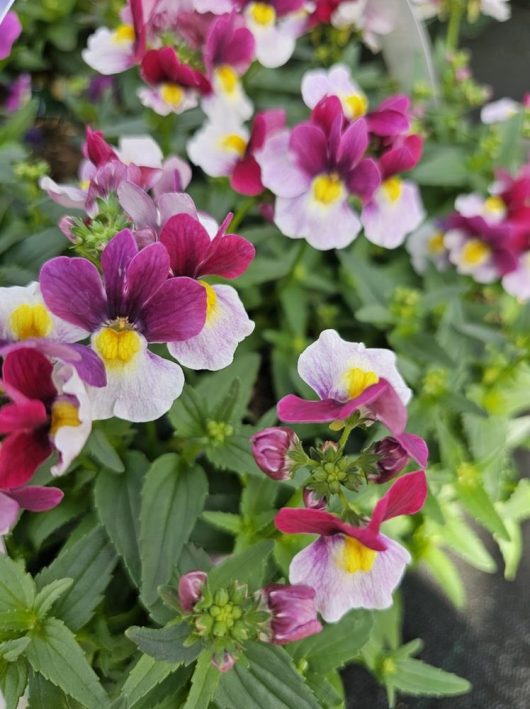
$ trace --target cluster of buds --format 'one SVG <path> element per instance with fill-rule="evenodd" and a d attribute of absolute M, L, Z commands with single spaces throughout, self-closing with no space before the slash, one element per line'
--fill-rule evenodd
<path fill-rule="evenodd" d="M 201 641 L 212 650 L 212 662 L 222 673 L 230 670 L 243 650 L 246 641 L 257 640 L 282 645 L 307 637 L 320 631 L 322 627 L 316 616 L 314 589 L 301 585 L 292 586 L 277 584 L 270 585 L 253 594 L 249 592 L 248 587 L 235 581 L 227 588 L 222 588 L 212 591 L 209 586 L 207 574 L 203 571 L 192 571 L 181 577 L 178 588 L 178 607 L 190 624 L 190 635 L 184 643 L 189 646 Z"/>

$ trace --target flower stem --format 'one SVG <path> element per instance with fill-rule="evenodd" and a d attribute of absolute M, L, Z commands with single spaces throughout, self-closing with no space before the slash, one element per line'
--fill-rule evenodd
<path fill-rule="evenodd" d="M 255 197 L 250 197 L 243 201 L 241 205 L 235 214 L 230 225 L 230 229 L 233 234 L 237 228 L 238 228 L 244 219 L 250 211 L 253 208 L 257 201 Z"/>
<path fill-rule="evenodd" d="M 450 3 L 449 18 L 446 40 L 446 47 L 449 52 L 452 52 L 456 50 L 458 46 L 461 25 L 464 9 L 464 4 L 462 0 L 454 0 Z"/>

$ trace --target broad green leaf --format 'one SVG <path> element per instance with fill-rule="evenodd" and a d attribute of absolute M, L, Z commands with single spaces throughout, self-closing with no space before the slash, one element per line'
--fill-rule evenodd
<path fill-rule="evenodd" d="M 63 622 L 55 618 L 48 618 L 31 633 L 31 642 L 26 651 L 26 656 L 33 669 L 82 704 L 87 709 L 101 709 L 109 706 L 108 698 L 99 681 L 70 630 L 65 626 Z"/>
<path fill-rule="evenodd" d="M 264 570 L 264 566 L 272 550 L 273 545 L 272 541 L 265 540 L 259 543 L 230 556 L 229 558 L 211 570 L 208 575 L 208 585 L 212 591 L 229 586 L 233 581 L 237 581 L 243 584 L 248 584 L 252 591 L 259 588 L 262 580 Z"/>
<path fill-rule="evenodd" d="M 28 666 L 26 660 L 22 658 L 15 662 L 9 662 L 6 667 L 2 667 L 3 662 L 0 662 L 0 698 L 3 696 L 5 703 L 5 709 L 17 709 L 20 699 L 24 693 L 28 680 Z"/>
<path fill-rule="evenodd" d="M 214 412 L 223 402 L 228 394 L 235 379 L 239 379 L 239 384 L 237 400 L 233 406 L 230 421 L 239 422 L 246 413 L 248 404 L 252 394 L 260 363 L 260 355 L 253 353 L 238 356 L 230 366 L 218 372 L 201 377 L 200 382 L 195 391 L 207 401 L 209 412 Z"/>
<path fill-rule="evenodd" d="M 269 479 L 266 475 L 262 474 L 262 478 L 250 478 L 246 483 L 241 498 L 241 514 L 245 517 L 252 518 L 261 512 L 270 510 L 274 507 L 280 488 L 277 482 Z"/>
<path fill-rule="evenodd" d="M 125 683 L 122 688 L 122 694 L 126 698 L 128 706 L 133 707 L 174 671 L 174 665 L 170 663 L 158 661 L 147 655 L 142 655 L 130 672 Z"/>
<path fill-rule="evenodd" d="M 29 709 L 41 709 L 51 707 L 54 709 L 84 709 L 83 705 L 75 700 L 56 686 L 47 680 L 41 674 L 32 673 L 29 684 Z"/>
<path fill-rule="evenodd" d="M 339 623 L 327 625 L 321 632 L 298 642 L 291 644 L 288 649 L 295 662 L 306 660 L 309 664 L 309 670 L 314 673 L 324 674 L 341 667 L 356 656 L 369 639 L 373 624 L 372 614 L 366 611 L 350 611 Z"/>
<path fill-rule="evenodd" d="M 205 651 L 200 654 L 196 664 L 192 678 L 192 684 L 185 704 L 183 709 L 208 709 L 210 703 L 213 698 L 222 674 L 211 662 L 211 655 L 209 651 Z"/>
<path fill-rule="evenodd" d="M 291 659 L 285 650 L 277 646 L 251 642 L 246 646 L 245 656 L 249 663 L 247 668 L 240 661 L 228 672 L 222 675 L 218 689 L 215 695 L 215 702 L 222 709 L 234 709 L 234 707 L 249 709 L 259 708 L 276 709 L 321 709 L 314 695 L 294 668 Z"/>
<path fill-rule="evenodd" d="M 168 583 L 177 564 L 181 553 L 202 510 L 208 489 L 206 476 L 202 468 L 197 465 L 190 466 L 182 461 L 174 454 L 167 454 L 154 461 L 145 478 L 142 496 L 140 520 L 140 549 L 142 564 L 142 597 L 149 607 L 158 600 L 158 587 Z"/>
<path fill-rule="evenodd" d="M 306 673 L 305 679 L 308 686 L 314 694 L 316 698 L 325 709 L 339 709 L 345 706 L 344 690 L 340 694 L 335 687 L 326 677 L 321 674 L 313 673 Z"/>
<path fill-rule="evenodd" d="M 523 521 L 530 517 L 530 480 L 524 478 L 519 480 L 515 489 L 508 500 L 500 505 L 500 509 L 503 520 Z"/>
<path fill-rule="evenodd" d="M 483 486 L 478 483 L 468 484 L 461 482 L 457 482 L 456 487 L 458 497 L 464 507 L 474 518 L 491 532 L 503 539 L 509 540 L 509 535 L 503 522 Z"/>
<path fill-rule="evenodd" d="M 429 566 L 431 572 L 454 605 L 458 608 L 462 608 L 465 604 L 466 600 L 465 588 L 462 581 L 459 573 L 452 561 L 441 549 L 432 546 L 423 552 L 422 558 Z"/>
<path fill-rule="evenodd" d="M 107 438 L 103 430 L 99 428 L 95 428 L 92 432 L 87 442 L 87 452 L 99 463 L 106 468 L 116 473 L 122 473 L 125 469 L 124 464 L 114 448 Z"/>
<path fill-rule="evenodd" d="M 35 599 L 35 585 L 33 580 L 30 575 L 26 573 L 20 565 L 5 555 L 0 554 L 0 611 L 7 611 L 32 607 Z"/>
<path fill-rule="evenodd" d="M 472 687 L 466 679 L 427 664 L 417 659 L 407 658 L 396 660 L 395 665 L 395 671 L 388 681 L 396 687 L 399 691 L 416 696 L 452 696 L 467 693 Z"/>
<path fill-rule="evenodd" d="M 249 438 L 254 431 L 247 427 L 243 427 L 242 431 L 226 437 L 222 444 L 216 445 L 207 445 L 206 452 L 208 458 L 212 464 L 221 469 L 225 469 L 245 475 L 250 474 L 262 478 L 264 473 L 257 467 L 251 452 L 251 446 Z"/>
<path fill-rule="evenodd" d="M 469 176 L 465 161 L 465 156 L 461 148 L 450 145 L 441 145 L 431 144 L 424 154 L 420 163 L 411 173 L 412 179 L 420 185 L 432 186 L 457 187 L 466 186 L 469 182 Z"/>
<path fill-rule="evenodd" d="M 95 487 L 95 497 L 97 513 L 111 541 L 124 563 L 135 585 L 140 587 L 141 571 L 141 565 L 138 541 L 140 534 L 140 522 L 141 492 L 145 476 L 149 466 L 149 462 L 143 454 L 137 451 L 130 451 L 124 456 L 125 472 L 119 476 L 102 470 L 98 475 Z"/>
<path fill-rule="evenodd" d="M 157 629 L 142 627 L 131 627 L 126 632 L 127 637 L 135 643 L 142 652 L 158 661 L 172 663 L 174 668 L 177 664 L 188 664 L 197 658 L 202 648 L 200 641 L 188 647 L 183 644 L 192 632 L 188 623 L 184 622 Z"/>
<path fill-rule="evenodd" d="M 40 618 L 44 618 L 51 609 L 53 605 L 73 584 L 73 579 L 69 578 L 64 578 L 53 581 L 38 592 L 35 602 L 34 608 Z"/>
<path fill-rule="evenodd" d="M 54 614 L 65 622 L 74 632 L 84 626 L 91 618 L 97 606 L 102 600 L 104 591 L 111 579 L 114 568 L 117 562 L 117 557 L 102 527 L 96 527 L 91 531 L 59 554 L 49 567 L 45 568 L 36 578 L 37 588 L 42 589 L 53 581 L 66 578 L 73 579 L 73 583 L 54 607 Z"/>

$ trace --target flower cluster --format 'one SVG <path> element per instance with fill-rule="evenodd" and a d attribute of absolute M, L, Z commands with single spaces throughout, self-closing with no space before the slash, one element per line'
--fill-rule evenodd
<path fill-rule="evenodd" d="M 479 283 L 491 283 L 501 278 L 505 291 L 523 300 L 530 298 L 530 166 L 525 164 L 515 176 L 505 171 L 499 171 L 496 180 L 486 195 L 475 193 L 459 196 L 455 202 L 455 211 L 435 222 L 428 222 L 410 237 L 407 246 L 412 256 L 414 268 L 422 273 L 430 262 L 441 271 L 450 264 L 454 265 L 459 273 L 469 275 Z"/>
<path fill-rule="evenodd" d="M 425 473 L 428 457 L 427 445 L 420 437 L 405 432 L 407 417 L 406 405 L 411 394 L 396 367 L 394 354 L 390 350 L 366 348 L 363 344 L 346 342 L 334 331 L 327 330 L 301 354 L 298 364 L 299 376 L 318 394 L 319 400 L 306 400 L 290 394 L 278 403 L 277 411 L 280 421 L 288 423 L 329 423 L 331 429 L 343 431 L 339 442 L 326 441 L 307 455 L 297 435 L 289 427 L 269 428 L 255 435 L 252 440 L 254 457 L 259 467 L 272 479 L 298 481 L 303 487 L 304 508 L 283 508 L 276 516 L 276 528 L 285 533 L 318 534 L 319 538 L 296 555 L 291 562 L 289 576 L 291 583 L 307 585 L 315 590 L 317 609 L 326 621 L 336 622 L 351 608 L 385 608 L 391 604 L 393 593 L 411 556 L 406 549 L 380 532 L 381 523 L 397 516 L 416 514 L 423 505 L 427 492 Z M 369 521 L 363 520 L 351 495 L 370 482 L 385 484 L 404 470 L 413 460 L 421 469 L 399 477 L 375 506 Z M 375 421 L 381 422 L 391 434 L 354 455 L 344 452 L 350 433 L 355 427 L 367 427 Z"/>

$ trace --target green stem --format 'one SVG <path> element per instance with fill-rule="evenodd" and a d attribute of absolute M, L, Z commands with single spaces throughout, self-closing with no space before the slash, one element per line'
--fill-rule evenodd
<path fill-rule="evenodd" d="M 455 51 L 458 47 L 460 30 L 464 9 L 464 4 L 463 0 L 452 0 L 450 5 L 449 18 L 446 40 L 446 47 L 449 52 Z"/>
<path fill-rule="evenodd" d="M 256 203 L 256 197 L 249 197 L 248 199 L 244 200 L 239 208 L 236 212 L 234 216 L 230 225 L 231 232 L 234 232 L 239 227 L 243 220 L 254 206 Z"/>

